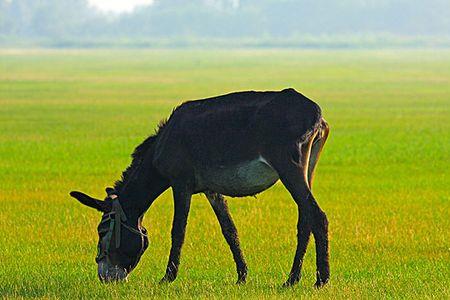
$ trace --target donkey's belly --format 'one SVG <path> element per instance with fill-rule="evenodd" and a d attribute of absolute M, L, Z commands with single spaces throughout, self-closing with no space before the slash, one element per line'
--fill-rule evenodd
<path fill-rule="evenodd" d="M 214 168 L 209 168 L 202 171 L 198 178 L 199 188 L 202 190 L 207 190 L 229 196 L 237 197 L 254 195 L 265 190 L 274 184 L 279 178 L 275 170 L 261 157 L 259 158 L 232 166 L 221 166 Z"/>

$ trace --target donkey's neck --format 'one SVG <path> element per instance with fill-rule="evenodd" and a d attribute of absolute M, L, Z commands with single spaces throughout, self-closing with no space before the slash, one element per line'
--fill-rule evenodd
<path fill-rule="evenodd" d="M 123 189 L 118 191 L 120 204 L 128 217 L 132 220 L 137 220 L 146 212 L 157 197 L 169 187 L 168 181 L 163 178 L 153 169 L 147 170 L 139 170 L 136 177 L 128 182 L 128 183 Z"/>
<path fill-rule="evenodd" d="M 146 212 L 156 198 L 169 187 L 168 180 L 162 177 L 153 165 L 153 147 L 157 136 L 152 136 L 147 139 L 140 145 L 136 148 L 132 156 L 133 158 L 131 165 L 123 172 L 121 180 L 116 182 L 115 189 L 118 194 L 120 203 L 126 215 L 132 220 L 137 220 Z"/>

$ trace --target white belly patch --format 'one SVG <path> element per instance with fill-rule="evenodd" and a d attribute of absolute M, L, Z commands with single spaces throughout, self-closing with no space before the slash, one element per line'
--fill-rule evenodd
<path fill-rule="evenodd" d="M 202 189 L 230 196 L 245 196 L 254 195 L 265 190 L 274 184 L 279 178 L 277 173 L 264 158 L 260 156 L 256 159 L 231 166 L 220 166 L 216 168 L 210 168 L 203 171 L 199 179 Z"/>

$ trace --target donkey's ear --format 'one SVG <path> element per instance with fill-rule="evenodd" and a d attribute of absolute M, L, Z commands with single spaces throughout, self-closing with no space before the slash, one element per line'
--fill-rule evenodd
<path fill-rule="evenodd" d="M 105 201 L 98 200 L 91 197 L 81 192 L 76 191 L 72 191 L 69 195 L 76 199 L 81 203 L 87 206 L 98 210 L 102 212 L 109 212 L 111 208 L 111 204 Z"/>
<path fill-rule="evenodd" d="M 105 192 L 106 190 L 107 195 L 110 196 L 116 193 L 115 189 L 110 187 L 106 187 Z"/>

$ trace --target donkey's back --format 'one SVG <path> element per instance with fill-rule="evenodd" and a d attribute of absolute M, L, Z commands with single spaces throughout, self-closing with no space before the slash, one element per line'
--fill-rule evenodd
<path fill-rule="evenodd" d="M 155 164 L 160 166 L 161 172 L 184 166 L 188 160 L 195 173 L 200 185 L 204 185 L 208 179 L 215 178 L 220 181 L 227 182 L 226 178 L 239 178 L 238 174 L 249 177 L 267 170 L 267 160 L 261 156 L 265 149 L 279 145 L 294 144 L 302 141 L 313 132 L 320 122 L 321 116 L 321 111 L 318 105 L 293 89 L 287 89 L 282 91 L 258 92 L 241 92 L 205 99 L 185 102 L 174 111 L 158 135 L 155 157 Z M 272 185 L 275 175 L 267 174 L 267 181 L 260 186 L 266 188 Z M 242 195 L 254 194 L 253 188 Z M 241 195 L 235 193 L 224 193 L 230 195 Z M 223 176 L 218 176 L 217 172 L 221 172 Z"/>

